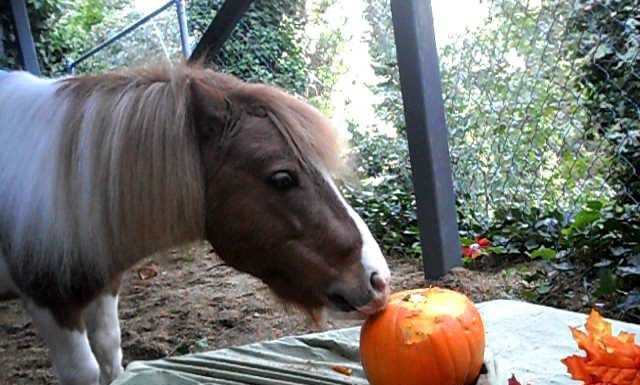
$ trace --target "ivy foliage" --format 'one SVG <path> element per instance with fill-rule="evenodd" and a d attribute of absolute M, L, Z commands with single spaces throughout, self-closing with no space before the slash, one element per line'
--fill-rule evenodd
<path fill-rule="evenodd" d="M 609 144 L 608 149 L 613 168 L 611 177 L 612 183 L 621 202 L 638 204 L 640 200 L 640 3 L 636 0 L 579 0 L 571 16 L 571 27 L 579 42 L 576 54 L 580 67 L 576 83 L 576 87 L 582 91 L 584 106 L 589 113 L 589 127 Z"/>
<path fill-rule="evenodd" d="M 599 272 L 600 286 L 597 295 L 605 296 L 621 290 L 629 291 L 640 277 L 639 149 L 640 52 L 640 13 L 637 0 L 582 0 L 575 2 L 546 0 L 533 7 L 516 0 L 495 0 L 483 26 L 466 32 L 461 39 L 440 47 L 439 53 L 454 176 L 459 229 L 463 245 L 474 243 L 476 235 L 487 236 L 493 244 L 488 251 L 503 260 L 544 259 L 554 264 L 571 263 L 591 266 Z M 363 180 L 361 187 L 348 190 L 350 199 L 388 251 L 415 256 L 420 254 L 415 217 L 400 210 L 416 212 L 404 131 L 403 110 L 388 0 L 368 0 L 367 19 L 371 23 L 370 52 L 380 82 L 372 87 L 380 100 L 376 110 L 378 116 L 397 129 L 396 136 L 374 132 L 366 137 L 354 136 L 354 153 L 364 160 L 358 170 Z"/>
<path fill-rule="evenodd" d="M 344 71 L 337 57 L 344 48 L 343 39 L 339 29 L 325 28 L 316 40 L 307 39 L 305 31 L 309 23 L 326 24 L 323 18 L 328 8 L 334 4 L 336 0 L 325 0 L 313 2 L 316 6 L 309 9 L 306 0 L 255 0 L 211 64 L 220 70 L 237 76 L 247 81 L 272 83 L 306 98 L 323 111 L 330 114 L 331 110 L 329 98 L 330 91 L 336 83 L 339 75 Z M 225 0 L 192 0 L 189 4 L 188 11 L 189 29 L 197 41 L 203 35 L 213 16 L 223 4 Z"/>
<path fill-rule="evenodd" d="M 257 0 L 243 17 L 228 40 L 214 60 L 214 64 L 220 69 L 248 81 L 258 81 L 278 84 L 284 88 L 304 95 L 309 71 L 305 64 L 303 35 L 298 31 L 304 31 L 306 20 L 304 0 L 277 0 L 273 1 Z M 212 11 L 217 12 L 225 0 L 193 0 L 189 8 L 189 25 L 195 36 L 202 36 L 211 20 Z M 259 47 L 259 49 L 247 49 L 250 47 Z"/>
<path fill-rule="evenodd" d="M 36 47 L 37 54 L 43 75 L 58 75 L 64 72 L 66 59 L 79 57 L 83 53 L 105 37 L 95 33 L 97 28 L 106 24 L 115 25 L 122 25 L 121 12 L 130 5 L 131 0 L 28 0 L 27 4 L 30 20 L 30 24 Z M 2 44 L 5 49 L 4 55 L 0 55 L 0 66 L 11 68 L 19 68 L 18 52 L 15 33 L 12 23 L 9 2 L 1 2 L 0 7 L 0 27 L 4 33 L 2 35 Z"/>

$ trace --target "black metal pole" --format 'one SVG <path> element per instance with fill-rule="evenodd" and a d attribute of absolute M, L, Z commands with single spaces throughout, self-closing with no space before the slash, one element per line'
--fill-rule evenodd
<path fill-rule="evenodd" d="M 35 45 L 32 34 L 25 0 L 11 0 L 11 7 L 13 16 L 14 24 L 16 28 L 17 36 L 19 47 L 20 57 L 23 68 L 35 75 L 40 75 L 41 73 L 37 57 Z"/>
<path fill-rule="evenodd" d="M 188 41 L 188 34 L 187 21 L 185 9 L 184 0 L 175 0 L 176 9 L 179 28 L 180 40 L 181 44 L 181 48 L 184 58 L 189 58 L 190 54 L 190 49 Z"/>
<path fill-rule="evenodd" d="M 253 0 L 227 0 L 222 6 L 209 26 L 193 51 L 189 60 L 191 62 L 196 62 L 203 59 L 206 61 L 211 60 L 215 57 L 233 31 L 239 21 L 249 8 Z"/>
<path fill-rule="evenodd" d="M 426 278 L 437 278 L 461 263 L 461 251 L 457 224 L 451 164 L 449 159 L 448 136 L 445 119 L 438 59 L 430 0 L 391 0 L 391 4 L 399 69 L 413 177 L 425 274 Z"/>

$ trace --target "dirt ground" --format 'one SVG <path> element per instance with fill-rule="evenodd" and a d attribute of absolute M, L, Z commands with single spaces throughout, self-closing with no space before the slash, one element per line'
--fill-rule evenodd
<path fill-rule="evenodd" d="M 120 302 L 120 313 L 125 364 L 134 360 L 151 359 L 180 354 L 199 349 L 209 350 L 320 330 L 308 321 L 305 315 L 278 302 L 261 282 L 247 275 L 236 272 L 210 253 L 205 245 L 198 245 L 144 261 L 140 266 L 147 266 L 151 261 L 157 264 L 158 276 L 142 280 L 136 268 L 125 276 Z M 0 385 L 34 385 L 57 384 L 52 373 L 44 344 L 33 328 L 29 319 L 18 301 L 0 302 Z M 518 284 L 500 270 L 486 272 L 457 268 L 437 282 L 425 282 L 419 261 L 394 259 L 389 261 L 393 275 L 392 290 L 422 287 L 433 283 L 463 291 L 476 301 L 498 298 L 509 298 L 512 288 Z M 345 327 L 357 324 L 353 321 L 328 321 L 325 329 Z"/>

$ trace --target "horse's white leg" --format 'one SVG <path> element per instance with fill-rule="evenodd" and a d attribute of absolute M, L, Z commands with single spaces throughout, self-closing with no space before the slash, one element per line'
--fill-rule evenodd
<path fill-rule="evenodd" d="M 82 327 L 82 323 L 78 322 L 77 328 L 62 327 L 49 309 L 41 307 L 29 300 L 25 300 L 25 305 L 33 320 L 35 326 L 48 345 L 52 365 L 57 374 L 61 385 L 99 385 L 99 368 L 90 347 L 86 332 Z M 80 321 L 79 314 L 76 320 Z"/>
<path fill-rule="evenodd" d="M 100 384 L 105 385 L 109 384 L 123 372 L 122 363 L 121 338 L 118 315 L 118 296 L 109 294 L 96 298 L 87 308 L 84 313 L 84 318 L 87 326 L 88 336 L 92 350 L 98 362 L 100 369 Z"/>

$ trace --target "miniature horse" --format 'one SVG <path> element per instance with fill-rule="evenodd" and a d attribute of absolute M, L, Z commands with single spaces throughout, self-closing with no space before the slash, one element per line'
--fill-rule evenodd
<path fill-rule="evenodd" d="M 122 373 L 119 323 L 117 313 L 118 293 L 121 274 L 150 253 L 205 238 L 227 264 L 262 279 L 276 295 L 315 314 L 326 308 L 356 317 L 375 313 L 386 305 L 390 272 L 381 251 L 364 222 L 342 198 L 331 177 L 339 164 L 337 135 L 317 110 L 274 87 L 245 83 L 235 78 L 191 65 L 144 67 L 123 73 L 45 80 L 20 72 L 0 75 L 0 296 L 19 295 L 49 348 L 51 361 L 62 385 L 105 385 Z"/>

